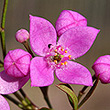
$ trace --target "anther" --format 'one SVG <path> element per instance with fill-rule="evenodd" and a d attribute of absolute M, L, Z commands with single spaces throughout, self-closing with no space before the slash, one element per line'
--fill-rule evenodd
<path fill-rule="evenodd" d="M 67 53 L 67 50 L 65 50 L 65 53 Z"/>
<path fill-rule="evenodd" d="M 57 52 L 57 49 L 55 49 L 55 52 Z"/>
<path fill-rule="evenodd" d="M 64 65 L 67 65 L 67 62 L 65 60 Z"/>
<path fill-rule="evenodd" d="M 61 51 L 64 51 L 63 47 L 62 49 L 61 47 Z"/>
<path fill-rule="evenodd" d="M 57 64 L 57 60 L 54 60 L 55 64 Z"/>
<path fill-rule="evenodd" d="M 61 65 L 64 65 L 64 63 L 61 63 Z"/>
<path fill-rule="evenodd" d="M 68 58 L 71 59 L 71 55 L 69 55 Z"/>

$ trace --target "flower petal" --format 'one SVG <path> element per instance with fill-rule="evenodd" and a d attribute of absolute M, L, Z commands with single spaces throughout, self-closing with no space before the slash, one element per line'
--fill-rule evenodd
<path fill-rule="evenodd" d="M 0 96 L 0 110 L 10 110 L 9 104 L 8 103 L 5 98 L 1 95 Z"/>
<path fill-rule="evenodd" d="M 58 35 L 59 36 L 60 36 L 66 31 L 71 28 L 78 26 L 86 26 L 87 24 L 87 19 L 80 14 L 74 11 L 68 10 L 63 10 L 60 15 L 56 22 L 56 28 Z"/>
<path fill-rule="evenodd" d="M 53 76 L 54 70 L 53 72 L 52 68 L 49 67 L 47 63 L 44 59 L 44 57 L 36 57 L 32 59 L 30 67 L 30 74 L 31 82 L 31 86 L 35 86 L 39 87 L 48 86 L 52 84 L 54 80 L 54 74 Z"/>
<path fill-rule="evenodd" d="M 59 39 L 58 44 L 64 47 L 64 48 L 68 48 L 68 53 L 72 55 L 73 58 L 77 58 L 81 56 L 87 52 L 89 50 L 93 43 L 99 31 L 99 30 L 92 27 L 74 27 L 76 28 L 71 28 L 71 29 L 67 31 L 63 34 L 62 35 Z"/>
<path fill-rule="evenodd" d="M 92 83 L 92 79 L 91 74 L 88 70 L 88 69 L 81 65 L 77 63 L 72 61 L 68 61 L 67 67 L 63 69 L 57 69 L 56 71 L 56 75 L 58 79 L 62 82 L 72 84 L 84 85 L 88 86 L 92 86 L 93 84 Z"/>
<path fill-rule="evenodd" d="M 56 41 L 57 37 L 56 32 L 53 26 L 50 22 L 45 19 L 39 17 L 31 16 L 30 14 L 30 43 L 33 50 L 36 54 L 43 56 L 45 55 L 45 51 L 47 51 L 49 43 L 50 44 L 56 45 Z"/>
<path fill-rule="evenodd" d="M 110 83 L 110 55 L 105 55 L 100 57 L 95 61 L 95 62 L 92 67 L 95 72 L 95 73 L 96 78 L 99 74 L 99 80 L 100 78 L 101 82 L 107 84 L 105 83 Z"/>
<path fill-rule="evenodd" d="M 25 84 L 29 79 L 29 75 L 26 76 L 21 78 L 16 78 L 9 75 L 4 72 L 6 71 L 2 71 L 1 73 L 0 71 L 0 94 L 8 94 L 16 92 L 18 90 L 24 86 Z"/>

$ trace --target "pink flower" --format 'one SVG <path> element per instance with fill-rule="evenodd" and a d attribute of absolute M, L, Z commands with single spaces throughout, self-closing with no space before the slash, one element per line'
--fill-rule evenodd
<path fill-rule="evenodd" d="M 0 96 L 0 110 L 10 110 L 9 104 L 8 103 L 5 98 L 1 95 Z"/>
<path fill-rule="evenodd" d="M 24 85 L 29 79 L 30 78 L 29 74 L 30 68 L 29 70 L 30 65 L 31 55 L 27 52 L 21 49 L 17 49 L 9 51 L 4 60 L 4 69 L 6 69 L 1 72 L 0 73 L 0 94 L 9 94 L 15 92 L 24 86 Z"/>
<path fill-rule="evenodd" d="M 95 72 L 95 73 L 96 78 L 99 74 L 99 78 L 101 82 L 105 84 L 110 83 L 110 55 L 104 55 L 106 56 L 102 56 L 98 58 L 95 62 L 92 67 Z"/>
<path fill-rule="evenodd" d="M 74 11 L 68 10 L 63 10 L 58 18 L 58 20 L 56 22 L 56 29 L 58 36 L 60 36 L 66 31 L 71 28 L 78 26 L 87 26 L 87 19 L 80 14 Z"/>
<path fill-rule="evenodd" d="M 62 82 L 72 84 L 79 84 L 88 86 L 92 86 L 92 79 L 91 74 L 88 70 L 87 68 L 76 62 L 73 60 L 83 55 L 89 50 L 95 39 L 99 31 L 99 30 L 92 27 L 84 26 L 74 26 L 68 29 L 62 34 L 57 43 L 57 36 L 55 28 L 54 28 L 50 22 L 42 18 L 33 16 L 30 15 L 30 43 L 33 50 L 36 54 L 40 56 L 41 57 L 36 57 L 31 60 L 30 69 L 31 86 L 39 86 L 37 87 L 47 86 L 52 84 L 54 80 L 54 72 L 59 80 Z M 60 25 L 60 22 L 63 23 L 61 20 L 58 22 Z M 72 13 L 76 15 L 78 13 Z M 85 21 L 84 24 L 86 24 Z"/>

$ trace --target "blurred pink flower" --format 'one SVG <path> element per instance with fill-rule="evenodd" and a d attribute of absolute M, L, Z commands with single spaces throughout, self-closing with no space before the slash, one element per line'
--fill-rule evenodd
<path fill-rule="evenodd" d="M 106 56 L 102 56 L 98 58 L 95 62 L 92 67 L 95 72 L 95 73 L 96 78 L 99 74 L 99 78 L 101 82 L 105 84 L 110 83 L 110 55 L 104 55 Z"/>
<path fill-rule="evenodd" d="M 82 65 L 70 60 L 73 60 L 83 55 L 89 50 L 95 39 L 99 31 L 99 30 L 92 27 L 84 26 L 74 26 L 69 29 L 61 35 L 57 43 L 57 36 L 55 28 L 54 28 L 50 22 L 45 19 L 39 17 L 31 16 L 30 14 L 30 43 L 33 50 L 36 54 L 40 56 L 41 57 L 36 57 L 31 60 L 30 69 L 31 86 L 39 86 L 37 87 L 47 86 L 52 84 L 54 80 L 54 72 L 59 80 L 62 82 L 72 84 L 79 84 L 88 86 L 92 86 L 92 79 L 91 74 L 86 67 L 82 66 Z M 74 16 L 78 15 L 76 14 L 78 13 L 73 13 Z M 80 17 L 78 14 L 79 17 L 78 20 Z M 85 21 L 84 24 L 86 24 Z"/>
<path fill-rule="evenodd" d="M 0 96 L 0 110 L 10 110 L 9 104 L 8 103 L 5 98 L 1 95 Z"/>

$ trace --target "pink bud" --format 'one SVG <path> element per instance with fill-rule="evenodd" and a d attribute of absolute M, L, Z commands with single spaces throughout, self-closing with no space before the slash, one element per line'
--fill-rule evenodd
<path fill-rule="evenodd" d="M 15 36 L 17 41 L 21 43 L 22 43 L 27 40 L 29 39 L 29 35 L 28 31 L 24 29 L 21 29 L 17 31 Z"/>
<path fill-rule="evenodd" d="M 99 78 L 101 82 L 105 84 L 110 83 L 110 55 L 104 55 L 106 56 L 102 56 L 98 58 L 95 62 L 92 67 L 95 72 L 95 73 L 96 78 L 99 74 Z"/>
<path fill-rule="evenodd" d="M 71 28 L 78 26 L 87 26 L 87 19 L 80 14 L 74 11 L 68 10 L 63 10 L 57 20 L 55 25 L 58 36 L 60 36 L 65 32 Z"/>
<path fill-rule="evenodd" d="M 4 65 L 5 73 L 6 73 L 11 76 L 16 77 L 23 77 L 27 75 L 29 73 L 30 61 L 32 57 L 31 56 L 29 53 L 21 49 L 17 49 L 9 51 L 4 60 Z"/>

